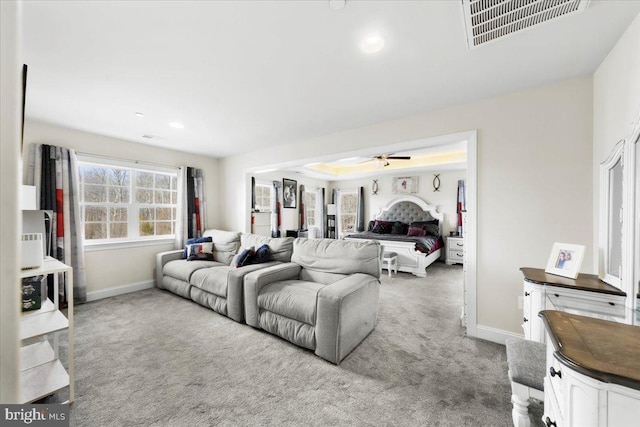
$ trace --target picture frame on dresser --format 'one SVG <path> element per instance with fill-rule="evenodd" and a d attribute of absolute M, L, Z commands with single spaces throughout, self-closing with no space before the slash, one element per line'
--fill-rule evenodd
<path fill-rule="evenodd" d="M 578 276 L 580 268 L 584 258 L 585 246 L 581 245 L 562 243 L 555 242 L 553 246 L 545 271 L 547 273 L 574 279 Z"/>

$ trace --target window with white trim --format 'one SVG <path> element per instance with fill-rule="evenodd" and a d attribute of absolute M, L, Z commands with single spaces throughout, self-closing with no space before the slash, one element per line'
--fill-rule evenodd
<path fill-rule="evenodd" d="M 318 192 L 313 190 L 305 190 L 305 206 L 306 222 L 308 227 L 314 227 L 318 224 L 321 224 L 317 217 L 318 209 L 317 204 L 318 196 Z"/>
<path fill-rule="evenodd" d="M 255 186 L 255 210 L 262 212 L 267 212 L 271 210 L 271 205 L 273 186 L 269 184 L 257 183 L 256 181 Z"/>
<path fill-rule="evenodd" d="M 341 234 L 347 232 L 351 232 L 355 231 L 355 227 L 357 214 L 357 209 L 358 193 L 355 191 L 339 191 L 338 194 L 337 214 L 338 220 L 338 233 Z"/>
<path fill-rule="evenodd" d="M 80 193 L 79 198 L 85 244 L 100 243 L 110 243 L 171 238 L 175 237 L 177 202 L 177 169 L 167 168 L 145 167 L 133 162 L 87 157 L 79 156 Z"/>

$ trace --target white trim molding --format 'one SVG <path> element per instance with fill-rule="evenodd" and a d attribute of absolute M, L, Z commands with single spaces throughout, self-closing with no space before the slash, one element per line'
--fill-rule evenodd
<path fill-rule="evenodd" d="M 476 338 L 485 340 L 504 345 L 507 338 L 517 338 L 524 339 L 524 335 L 511 332 L 486 326 L 480 325 L 476 325 L 476 329 L 477 333 Z"/>
<path fill-rule="evenodd" d="M 88 302 L 125 294 L 139 291 L 152 288 L 156 285 L 154 280 L 145 281 L 112 288 L 90 292 L 87 293 L 87 297 L 86 301 Z"/>

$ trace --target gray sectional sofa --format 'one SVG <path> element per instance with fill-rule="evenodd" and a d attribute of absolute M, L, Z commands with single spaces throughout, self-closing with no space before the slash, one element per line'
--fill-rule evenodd
<path fill-rule="evenodd" d="M 250 234 L 243 234 L 219 230 L 206 230 L 202 237 L 211 237 L 214 245 L 214 261 L 189 261 L 181 259 L 183 250 L 168 251 L 156 255 L 156 283 L 158 288 L 165 289 L 198 303 L 232 319 L 239 322 L 244 322 L 243 278 L 248 273 L 271 266 L 290 261 L 292 252 L 293 238 L 271 238 Z M 241 248 L 258 247 L 264 244 L 270 245 L 272 260 L 266 263 L 250 265 L 237 268 L 231 265 L 232 260 Z"/>
<path fill-rule="evenodd" d="M 207 230 L 203 236 L 211 236 L 214 244 L 214 261 L 189 261 L 181 259 L 183 250 L 164 252 L 156 255 L 156 283 L 159 288 L 168 290 L 231 318 L 276 335 L 297 345 L 311 350 L 324 359 L 337 364 L 353 350 L 375 327 L 378 312 L 380 265 L 382 252 L 380 243 L 372 241 L 341 241 L 329 239 L 274 238 L 216 230 Z M 261 246 L 266 243 L 271 251 L 271 261 L 236 268 L 232 263 L 234 256 L 245 248 Z"/>

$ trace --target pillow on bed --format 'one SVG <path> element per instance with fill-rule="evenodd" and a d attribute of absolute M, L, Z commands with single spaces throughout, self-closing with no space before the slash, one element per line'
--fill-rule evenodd
<path fill-rule="evenodd" d="M 427 221 L 422 221 L 412 222 L 410 226 L 420 227 L 426 231 L 426 235 L 438 236 L 440 235 L 439 228 L 439 220 L 437 219 Z"/>
<path fill-rule="evenodd" d="M 419 226 L 414 226 L 414 224 L 410 225 L 408 229 L 407 236 L 412 236 L 421 237 L 426 236 L 427 232 L 424 228 Z"/>
<path fill-rule="evenodd" d="M 368 224 L 367 231 L 372 231 L 372 230 L 374 226 L 375 222 L 374 220 L 370 220 Z"/>
<path fill-rule="evenodd" d="M 397 221 L 393 224 L 393 225 L 391 229 L 391 234 L 398 235 L 407 235 L 409 225 L 405 223 Z"/>
<path fill-rule="evenodd" d="M 373 227 L 371 231 L 374 233 L 381 234 L 390 234 L 393 224 L 393 222 L 389 221 L 382 221 L 376 220 Z"/>

